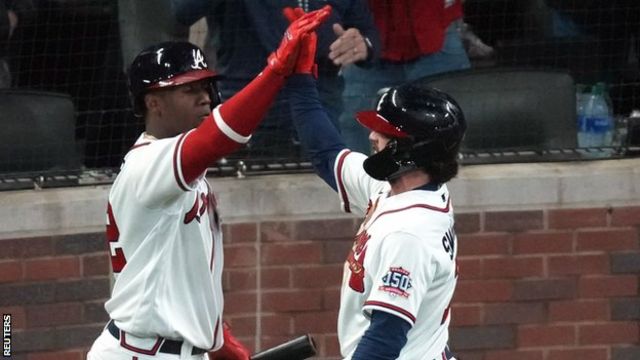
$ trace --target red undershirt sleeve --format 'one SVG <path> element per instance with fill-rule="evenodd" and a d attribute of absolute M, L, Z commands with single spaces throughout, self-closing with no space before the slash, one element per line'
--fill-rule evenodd
<path fill-rule="evenodd" d="M 185 182 L 189 184 L 201 176 L 206 169 L 221 158 L 233 152 L 243 144 L 249 141 L 251 134 L 257 127 L 285 82 L 285 78 L 273 72 L 267 66 L 253 81 L 223 104 L 216 107 L 208 117 L 195 129 L 187 134 L 181 149 L 180 158 L 180 165 Z"/>

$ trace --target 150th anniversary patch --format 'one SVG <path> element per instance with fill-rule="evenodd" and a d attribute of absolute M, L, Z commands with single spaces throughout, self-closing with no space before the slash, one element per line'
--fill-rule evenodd
<path fill-rule="evenodd" d="M 378 288 L 379 290 L 387 292 L 395 296 L 401 296 L 406 298 L 410 297 L 408 291 L 412 286 L 410 275 L 410 272 L 406 270 L 401 267 L 391 267 L 386 274 L 382 277 L 383 285 Z"/>

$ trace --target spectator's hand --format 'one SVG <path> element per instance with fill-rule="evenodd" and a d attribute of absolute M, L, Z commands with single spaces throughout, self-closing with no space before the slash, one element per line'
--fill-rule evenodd
<path fill-rule="evenodd" d="M 315 63 L 315 59 L 317 44 L 317 33 L 313 32 L 304 37 L 300 49 L 300 54 L 299 54 L 295 69 L 295 73 L 304 74 L 312 74 L 317 77 L 317 67 Z M 300 8 L 296 8 L 294 9 L 289 7 L 284 9 L 284 14 L 291 24 L 306 13 Z"/>
<path fill-rule="evenodd" d="M 357 28 L 350 28 L 346 30 L 339 24 L 333 24 L 333 30 L 337 37 L 337 38 L 330 46 L 329 59 L 332 60 L 335 65 L 344 66 L 368 59 L 368 47 L 364 37 Z"/>
<path fill-rule="evenodd" d="M 223 330 L 224 344 L 222 348 L 214 352 L 208 352 L 209 360 L 250 360 L 250 351 L 238 340 L 233 336 L 227 323 L 225 322 L 223 326 Z"/>
<path fill-rule="evenodd" d="M 291 23 L 286 31 L 278 49 L 269 56 L 268 65 L 276 73 L 283 76 L 289 76 L 296 68 L 298 58 L 303 39 L 315 31 L 319 26 L 323 22 L 328 18 L 331 12 L 331 7 L 328 5 L 321 9 L 304 14 Z"/>

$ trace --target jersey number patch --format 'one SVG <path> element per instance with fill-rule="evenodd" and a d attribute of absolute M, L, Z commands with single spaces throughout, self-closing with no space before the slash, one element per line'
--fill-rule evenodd
<path fill-rule="evenodd" d="M 109 202 L 107 210 L 107 214 L 106 235 L 110 251 L 112 267 L 114 273 L 120 273 L 126 264 L 126 259 L 123 251 L 121 247 L 118 243 L 119 237 L 119 230 L 114 217 L 112 208 Z"/>

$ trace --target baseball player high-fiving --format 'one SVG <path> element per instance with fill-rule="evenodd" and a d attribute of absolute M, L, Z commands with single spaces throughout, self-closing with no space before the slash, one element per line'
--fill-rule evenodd
<path fill-rule="evenodd" d="M 145 117 L 145 131 L 126 155 L 109 195 L 107 210 L 107 235 L 115 281 L 111 297 L 104 305 L 111 319 L 88 353 L 89 360 L 205 359 L 211 350 L 210 359 L 249 359 L 249 352 L 231 335 L 222 319 L 223 307 L 221 276 L 223 267 L 222 238 L 215 194 L 205 178 L 206 168 L 245 143 L 288 76 L 294 73 L 312 73 L 313 64 L 300 64 L 297 60 L 303 46 L 305 53 L 315 53 L 315 43 L 303 42 L 330 14 L 330 6 L 320 10 L 306 14 L 290 24 L 278 49 L 270 56 L 263 72 L 243 90 L 222 105 L 216 89 L 216 73 L 209 68 L 201 50 L 188 42 L 166 42 L 146 48 L 134 59 L 129 72 L 129 85 L 136 114 Z"/>
<path fill-rule="evenodd" d="M 318 175 L 339 194 L 344 211 L 364 214 L 364 219 L 345 264 L 338 322 L 338 334 L 342 355 L 347 359 L 369 360 L 374 359 L 455 359 L 448 349 L 448 327 L 451 317 L 449 305 L 457 282 L 456 260 L 457 244 L 454 228 L 453 206 L 446 184 L 458 171 L 457 156 L 466 127 L 462 111 L 454 99 L 440 91 L 413 83 L 387 89 L 377 101 L 376 110 L 358 113 L 357 119 L 371 131 L 370 137 L 375 154 L 369 156 L 346 149 L 339 135 L 328 119 L 317 98 L 314 79 L 307 75 L 295 75 L 287 83 L 295 125 L 303 145 L 309 154 Z"/>

